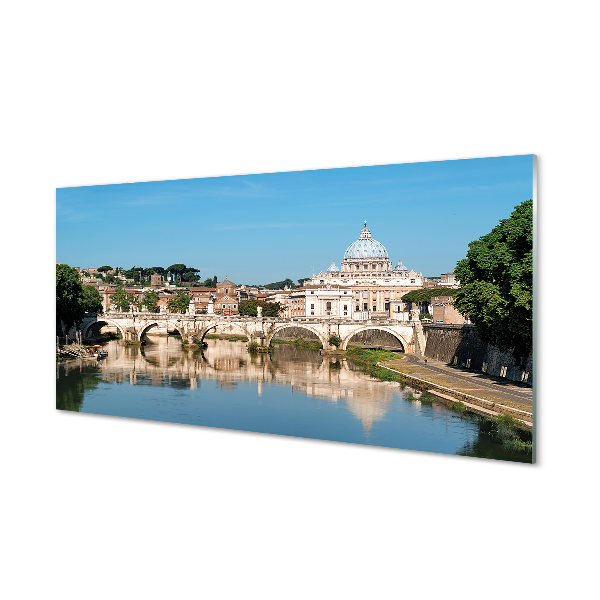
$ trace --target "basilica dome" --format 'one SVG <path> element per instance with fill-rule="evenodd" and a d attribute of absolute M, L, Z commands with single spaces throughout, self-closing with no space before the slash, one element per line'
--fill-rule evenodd
<path fill-rule="evenodd" d="M 351 259 L 373 258 L 389 260 L 386 248 L 379 242 L 371 238 L 371 234 L 366 225 L 366 220 L 365 225 L 360 235 L 360 238 L 351 244 L 347 249 L 344 256 L 344 260 Z"/>

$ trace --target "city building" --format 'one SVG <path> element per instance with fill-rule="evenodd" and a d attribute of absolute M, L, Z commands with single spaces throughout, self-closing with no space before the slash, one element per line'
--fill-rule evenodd
<path fill-rule="evenodd" d="M 347 318 L 352 316 L 352 289 L 349 287 L 344 287 L 327 284 L 327 285 L 318 287 L 306 286 L 305 293 L 305 304 L 306 316 L 313 317 L 338 318 Z"/>
<path fill-rule="evenodd" d="M 471 323 L 468 317 L 463 315 L 453 307 L 454 298 L 450 296 L 443 296 L 439 297 L 432 297 L 430 304 L 433 323 L 456 324 L 469 324 Z"/>
<path fill-rule="evenodd" d="M 222 281 L 217 283 L 214 305 L 214 313 L 219 314 L 228 315 L 239 314 L 238 303 L 237 288 L 236 284 L 230 281 L 226 278 Z"/>
<path fill-rule="evenodd" d="M 447 287 L 457 288 L 461 286 L 458 281 L 457 281 L 453 272 L 448 273 L 441 273 L 441 285 Z"/>
<path fill-rule="evenodd" d="M 290 294 L 286 308 L 286 312 L 291 318 L 296 317 L 306 317 L 306 289 L 300 288 L 292 291 Z"/>
<path fill-rule="evenodd" d="M 211 296 L 215 297 L 215 288 L 201 287 L 195 287 L 188 290 L 188 292 L 194 305 L 195 313 L 203 313 L 207 312 L 209 303 Z"/>

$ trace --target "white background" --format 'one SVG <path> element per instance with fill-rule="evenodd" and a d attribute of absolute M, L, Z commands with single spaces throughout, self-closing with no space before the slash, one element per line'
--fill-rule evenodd
<path fill-rule="evenodd" d="M 598 332 L 592 318 L 597 249 L 596 234 L 598 109 L 597 18 L 591 2 L 300 2 L 21 2 L 5 6 L 0 17 L 4 289 L 3 399 L 0 426 L 1 473 L 0 590 L 5 598 L 461 598 L 590 597 L 597 552 L 597 391 L 591 382 L 594 365 L 586 357 Z M 66 413 L 54 410 L 53 316 L 54 254 L 54 193 L 55 187 L 520 154 L 539 155 L 539 241 L 538 367 L 539 433 L 537 466 Z M 179 235 L 201 237 L 201 226 L 182 215 Z M 415 205 L 411 220 L 435 241 L 422 218 L 428 207 Z M 90 242 L 120 243 L 90 226 Z"/>

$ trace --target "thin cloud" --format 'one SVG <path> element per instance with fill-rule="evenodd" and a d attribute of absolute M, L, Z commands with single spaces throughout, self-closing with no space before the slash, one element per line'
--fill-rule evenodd
<path fill-rule="evenodd" d="M 253 229 L 276 228 L 308 227 L 313 227 L 316 225 L 312 223 L 260 223 L 256 224 L 240 224 L 236 225 L 216 226 L 210 229 L 217 230 L 234 230 Z"/>

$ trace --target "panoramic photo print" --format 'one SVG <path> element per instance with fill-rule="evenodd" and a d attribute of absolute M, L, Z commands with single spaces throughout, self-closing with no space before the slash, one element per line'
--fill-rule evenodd
<path fill-rule="evenodd" d="M 56 408 L 62 410 L 402 449 L 529 463 L 534 463 L 533 269 L 534 265 L 534 155 L 515 156 L 64 188 L 56 190 Z"/>

